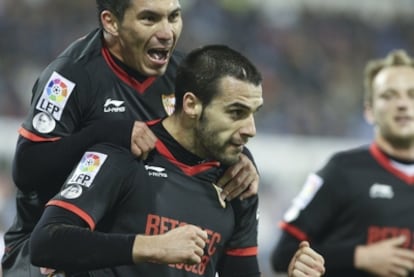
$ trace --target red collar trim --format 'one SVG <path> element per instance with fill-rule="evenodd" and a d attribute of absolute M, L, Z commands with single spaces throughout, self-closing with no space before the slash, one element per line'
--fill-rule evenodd
<path fill-rule="evenodd" d="M 102 47 L 101 51 L 102 55 L 104 58 L 108 65 L 118 78 L 119 78 L 124 82 L 135 89 L 136 90 L 141 94 L 143 94 L 148 87 L 155 81 L 156 77 L 149 77 L 142 83 L 141 83 L 135 79 L 130 77 L 122 68 L 118 66 L 111 56 L 108 49 L 104 47 Z"/>
<path fill-rule="evenodd" d="M 405 182 L 410 185 L 414 185 L 414 176 L 410 176 L 401 171 L 395 167 L 391 164 L 391 160 L 381 151 L 376 143 L 372 143 L 370 146 L 370 152 L 376 161 L 383 167 L 388 171 Z"/>

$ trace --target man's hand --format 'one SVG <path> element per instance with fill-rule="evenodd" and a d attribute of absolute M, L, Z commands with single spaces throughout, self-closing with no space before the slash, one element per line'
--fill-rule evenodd
<path fill-rule="evenodd" d="M 377 276 L 386 277 L 408 276 L 410 272 L 414 270 L 414 251 L 409 249 L 402 248 L 402 246 L 407 239 L 403 236 L 400 237 L 388 239 L 368 245 L 358 246 L 355 250 L 354 262 L 357 269 L 364 270 Z"/>
<path fill-rule="evenodd" d="M 259 181 L 259 176 L 255 167 L 252 162 L 246 155 L 242 154 L 239 162 L 227 169 L 223 176 L 220 179 L 217 184 L 217 185 L 223 189 L 221 195 L 223 199 L 231 200 L 239 196 L 241 200 L 242 199 L 249 197 L 258 193 Z"/>
<path fill-rule="evenodd" d="M 196 226 L 192 225 L 185 225 L 171 230 L 164 234 L 151 236 L 137 235 L 134 242 L 133 251 L 133 261 L 136 263 L 150 261 L 165 264 L 174 264 L 178 263 L 193 264 L 197 264 L 201 262 L 204 252 L 204 248 L 208 239 L 207 232 Z"/>
<path fill-rule="evenodd" d="M 147 125 L 143 122 L 135 121 L 132 132 L 131 137 L 131 152 L 136 156 L 144 160 L 147 158 L 148 154 L 155 146 L 157 138 Z"/>
<path fill-rule="evenodd" d="M 302 241 L 299 245 L 299 249 L 297 250 L 290 263 L 288 269 L 288 277 L 299 277 L 306 276 L 317 277 L 322 276 L 325 272 L 324 261 L 323 257 L 312 249 L 307 241 Z"/>

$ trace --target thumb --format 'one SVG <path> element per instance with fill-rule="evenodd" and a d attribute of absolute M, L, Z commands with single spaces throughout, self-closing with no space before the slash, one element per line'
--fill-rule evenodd
<path fill-rule="evenodd" d="M 402 235 L 401 236 L 393 238 L 388 239 L 387 242 L 391 245 L 397 246 L 401 245 L 406 241 L 406 237 Z"/>
<path fill-rule="evenodd" d="M 308 241 L 301 241 L 299 245 L 299 248 L 310 247 L 310 245 Z"/>

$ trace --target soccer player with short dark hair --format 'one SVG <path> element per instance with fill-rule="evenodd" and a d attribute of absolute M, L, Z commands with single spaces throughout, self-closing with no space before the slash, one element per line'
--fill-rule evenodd
<path fill-rule="evenodd" d="M 192 51 L 184 60 L 177 71 L 176 92 L 177 100 L 175 112 L 171 116 L 148 124 L 158 138 L 155 149 L 150 152 L 146 160 L 138 160 L 129 151 L 111 144 L 99 144 L 89 149 L 67 179 L 60 192 L 49 202 L 43 215 L 33 233 L 30 242 L 31 259 L 34 264 L 64 271 L 68 274 L 86 272 L 93 276 L 217 276 L 260 276 L 257 255 L 258 196 L 242 200 L 238 198 L 228 203 L 222 200 L 216 182 L 224 169 L 238 162 L 247 141 L 256 134 L 254 115 L 263 104 L 261 80 L 261 74 L 243 55 L 225 46 L 211 45 Z M 323 258 L 306 246 L 301 248 L 295 257 L 290 276 L 299 276 L 305 272 L 312 276 L 319 276 L 323 269 Z"/>
<path fill-rule="evenodd" d="M 34 226 L 40 217 L 46 202 L 56 194 L 73 167 L 88 148 L 97 143 L 104 142 L 112 143 L 126 148 L 138 157 L 145 157 L 154 146 L 156 138 L 144 121 L 160 118 L 172 113 L 175 99 L 173 82 L 177 66 L 183 55 L 174 50 L 182 30 L 182 12 L 179 0 L 96 0 L 100 27 L 74 42 L 43 70 L 33 87 L 31 107 L 21 128 L 13 163 L 13 179 L 18 189 L 16 200 L 16 217 L 13 224 L 5 234 L 5 252 L 2 259 L 3 276 L 39 276 L 39 269 L 31 266 L 28 260 L 27 241 Z M 246 197 L 257 193 L 259 177 L 250 154 L 245 150 L 238 163 L 229 169 L 217 183 L 223 189 L 222 196 L 230 200 L 238 196 Z"/>

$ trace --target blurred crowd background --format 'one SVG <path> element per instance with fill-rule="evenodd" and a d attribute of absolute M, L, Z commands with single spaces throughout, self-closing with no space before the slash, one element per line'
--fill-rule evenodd
<path fill-rule="evenodd" d="M 277 218 L 289 202 L 291 197 L 300 187 L 300 179 L 334 149 L 362 141 L 368 141 L 371 136 L 371 127 L 365 123 L 362 110 L 363 80 L 364 65 L 369 59 L 381 57 L 392 49 L 403 48 L 414 55 L 414 0 L 350 0 L 344 1 L 312 0 L 180 0 L 183 7 L 184 29 L 178 48 L 185 51 L 207 43 L 221 43 L 226 44 L 246 54 L 259 68 L 264 76 L 264 106 L 256 119 L 260 149 L 257 155 L 259 167 L 280 169 L 288 164 L 294 167 L 290 179 L 266 174 L 264 169 L 261 188 L 263 212 L 271 222 L 265 221 L 262 228 L 267 228 L 264 238 L 272 240 L 263 246 L 263 276 L 273 276 L 267 264 L 269 250 L 277 237 Z M 11 222 L 14 212 L 14 186 L 10 177 L 11 160 L 18 125 L 26 113 L 30 102 L 31 88 L 40 71 L 71 42 L 97 27 L 97 17 L 94 0 L 0 0 L 0 136 L 1 148 L 8 150 L 0 152 L 0 232 L 4 232 Z M 257 143 L 252 145 L 253 150 L 259 147 Z M 291 172 L 286 168 L 282 173 Z"/>

